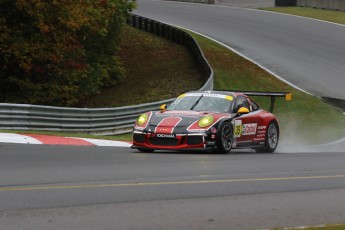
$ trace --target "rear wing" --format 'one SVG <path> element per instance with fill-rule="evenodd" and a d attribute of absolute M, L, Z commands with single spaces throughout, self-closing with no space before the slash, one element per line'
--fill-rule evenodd
<path fill-rule="evenodd" d="M 269 112 L 271 112 L 272 113 L 274 109 L 275 98 L 278 97 L 285 97 L 286 102 L 287 101 L 291 101 L 292 99 L 292 93 L 290 92 L 265 92 L 247 91 L 233 91 L 231 92 L 239 93 L 243 93 L 244 95 L 251 96 L 267 96 L 271 97 L 271 102 Z"/>

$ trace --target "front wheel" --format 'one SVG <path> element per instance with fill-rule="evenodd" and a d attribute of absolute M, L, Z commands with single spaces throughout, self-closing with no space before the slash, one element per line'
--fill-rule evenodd
<path fill-rule="evenodd" d="M 230 122 L 224 122 L 220 127 L 217 132 L 217 149 L 219 153 L 229 153 L 232 147 L 233 141 L 233 128 Z"/>
<path fill-rule="evenodd" d="M 276 149 L 278 144 L 279 138 L 279 130 L 278 126 L 276 122 L 271 122 L 268 127 L 267 131 L 266 132 L 266 137 L 264 147 L 260 148 L 255 148 L 256 152 L 262 152 L 273 153 Z"/>

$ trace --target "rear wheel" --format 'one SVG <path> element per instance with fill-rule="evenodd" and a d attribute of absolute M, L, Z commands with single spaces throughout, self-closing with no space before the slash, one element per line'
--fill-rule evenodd
<path fill-rule="evenodd" d="M 276 149 L 278 144 L 279 138 L 279 130 L 278 126 L 276 122 L 271 122 L 268 127 L 266 133 L 266 137 L 264 147 L 260 148 L 255 148 L 256 152 L 262 152 L 273 153 Z"/>
<path fill-rule="evenodd" d="M 220 127 L 217 132 L 217 149 L 219 153 L 229 153 L 232 147 L 233 141 L 233 128 L 230 122 L 224 122 Z"/>

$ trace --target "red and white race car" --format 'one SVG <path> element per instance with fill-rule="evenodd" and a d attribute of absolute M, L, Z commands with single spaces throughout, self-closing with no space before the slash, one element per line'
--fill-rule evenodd
<path fill-rule="evenodd" d="M 279 126 L 275 115 L 272 114 L 275 100 L 276 97 L 286 97 L 286 100 L 291 100 L 291 93 L 285 92 L 237 92 L 215 91 L 194 91 L 182 94 L 173 102 L 168 106 L 162 105 L 159 111 L 151 111 L 140 115 L 134 126 L 133 137 L 133 144 L 132 148 L 137 149 L 143 152 L 151 152 L 155 150 L 182 150 L 186 149 L 201 150 L 213 150 L 223 153 L 227 153 L 233 148 L 252 148 L 260 152 L 274 152 L 277 148 L 279 137 Z M 264 110 L 252 99 L 248 96 L 271 96 L 271 102 L 270 112 Z"/>

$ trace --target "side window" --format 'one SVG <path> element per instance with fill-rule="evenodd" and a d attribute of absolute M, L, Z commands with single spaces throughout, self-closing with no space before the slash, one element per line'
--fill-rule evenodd
<path fill-rule="evenodd" d="M 248 99 L 250 106 L 250 111 L 255 111 L 260 109 L 258 108 L 260 108 L 258 104 L 252 100 L 248 98 Z"/>
<path fill-rule="evenodd" d="M 243 96 L 238 96 L 237 99 L 236 104 L 234 108 L 234 111 L 232 112 L 236 113 L 237 113 L 237 112 L 241 107 L 245 107 L 249 109 L 250 111 L 250 108 L 247 98 Z"/>

